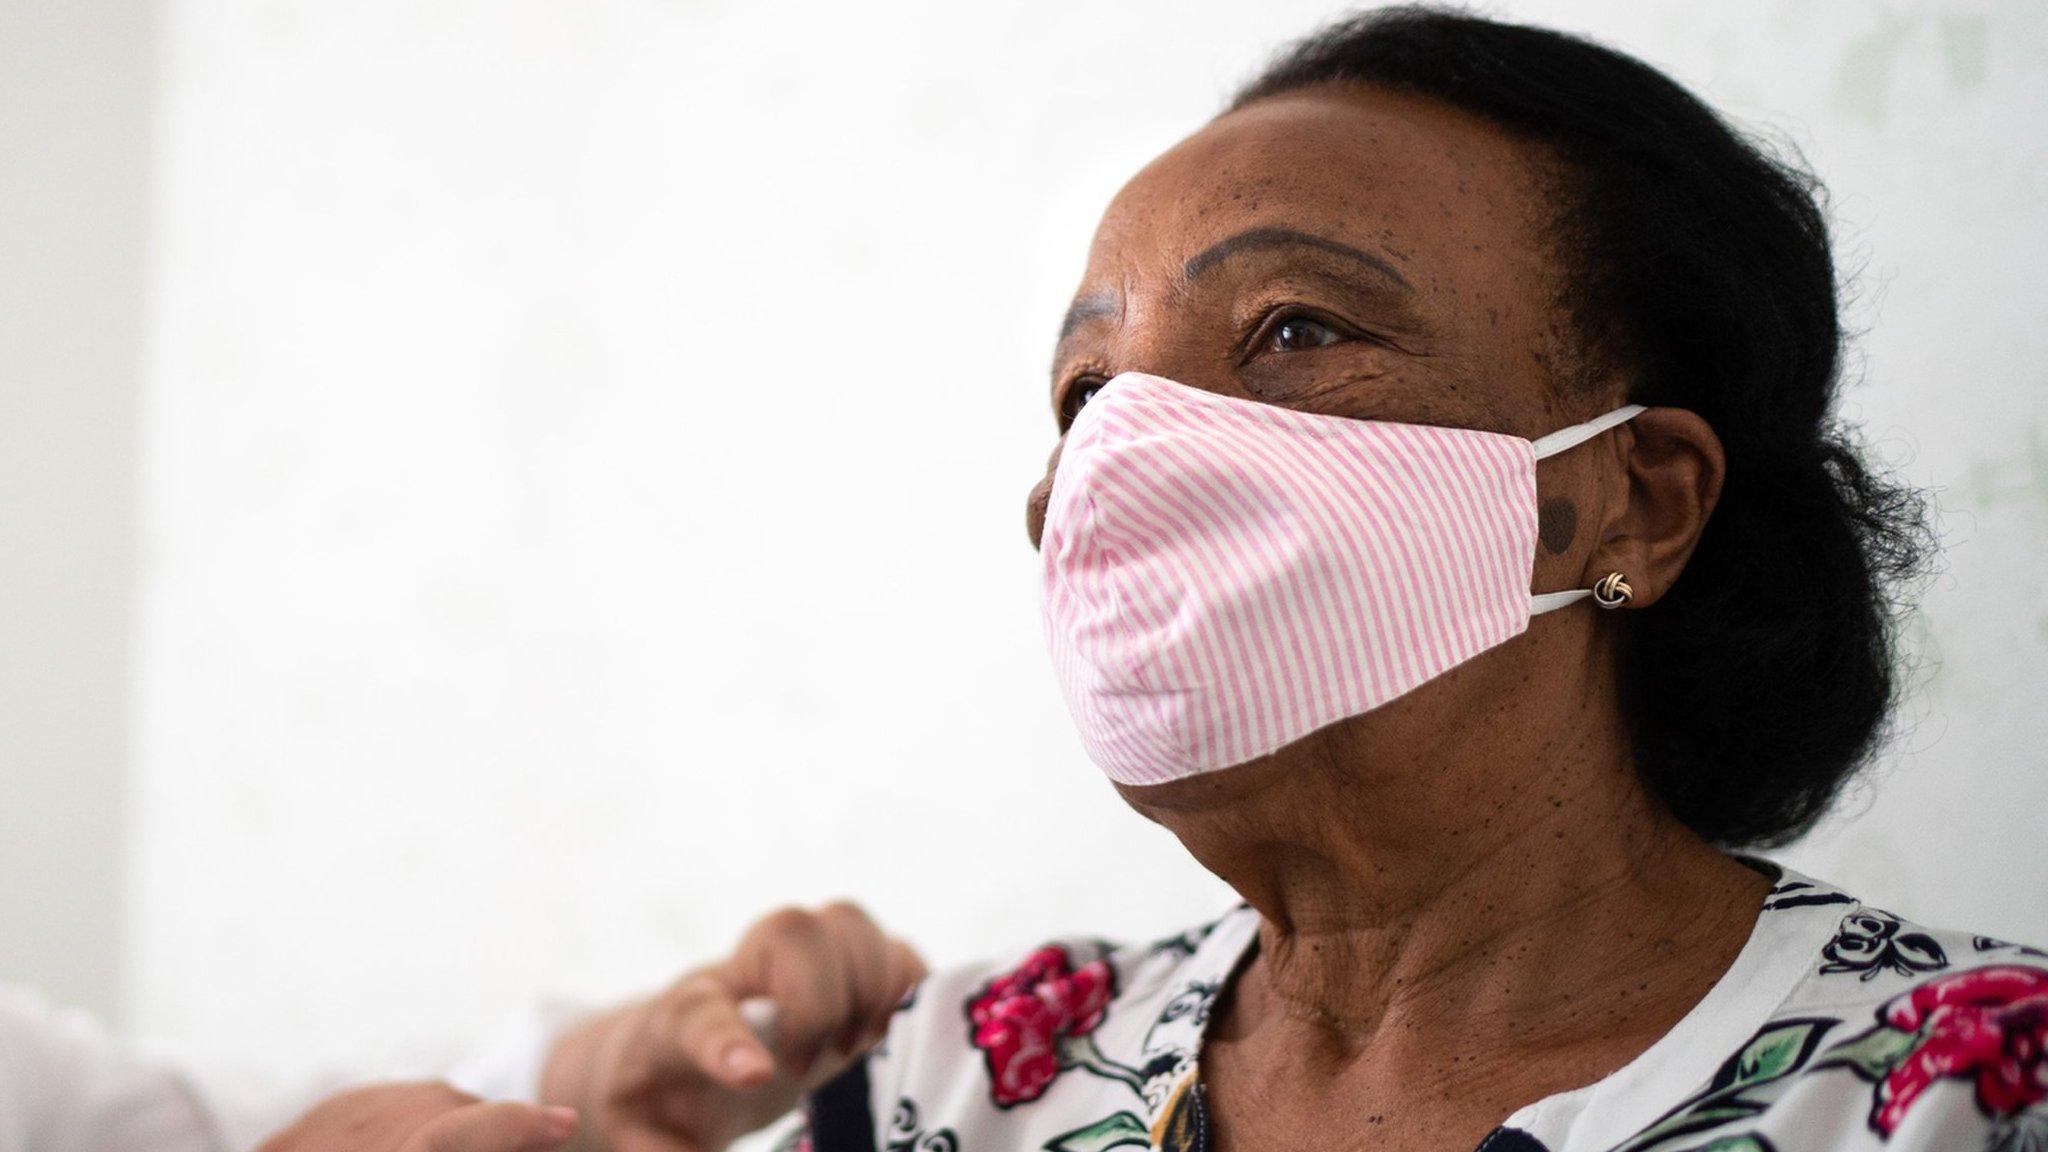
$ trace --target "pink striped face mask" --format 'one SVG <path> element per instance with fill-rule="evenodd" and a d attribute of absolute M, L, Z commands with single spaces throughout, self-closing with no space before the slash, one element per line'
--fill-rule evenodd
<path fill-rule="evenodd" d="M 1535 463 L 1623 423 L 1644 409 L 1632 405 L 1533 441 L 1491 432 L 1310 414 L 1191 388 L 1156 376 L 1128 373 L 1113 378 L 1083 407 L 1068 433 L 1053 481 L 1041 539 L 1045 622 L 1056 672 L 1090 757 L 1116 782 L 1147 785 L 1229 767 L 1263 756 L 1336 721 L 1371 710 L 1527 630 L 1531 617 L 1592 595 L 1586 588 L 1531 595 L 1537 533 Z"/>

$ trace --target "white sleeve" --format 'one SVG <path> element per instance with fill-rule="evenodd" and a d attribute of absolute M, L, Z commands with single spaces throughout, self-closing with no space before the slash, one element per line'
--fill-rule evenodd
<path fill-rule="evenodd" d="M 57 1009 L 38 995 L 23 989 L 0 986 L 0 1152 L 235 1152 L 227 1126 L 188 1076 L 169 1064 L 144 1057 L 113 1041 L 84 1013 Z"/>
<path fill-rule="evenodd" d="M 325 1097 L 350 1087 L 351 1077 L 330 1074 L 284 1082 L 235 1070 L 187 1065 L 117 1041 L 85 1013 L 58 1008 L 31 990 L 0 984 L 0 1152 L 248 1152 Z M 558 1034 L 585 1014 L 584 1008 L 548 1003 L 525 1013 L 445 1074 L 455 1087 L 487 1099 L 535 1101 L 544 1064 Z"/>

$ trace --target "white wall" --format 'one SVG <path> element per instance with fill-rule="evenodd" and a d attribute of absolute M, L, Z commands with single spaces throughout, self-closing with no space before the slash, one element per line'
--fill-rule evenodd
<path fill-rule="evenodd" d="M 125 887 L 138 520 L 136 503 L 150 85 L 150 38 L 142 0 L 12 0 L 0 4 L 0 981 L 34 981 L 59 998 L 112 1014 L 120 1009 Z"/>
<path fill-rule="evenodd" d="M 141 1026 L 205 1047 L 290 1058 L 384 1058 L 472 1032 L 542 988 L 614 992 L 707 955 L 770 903 L 851 893 L 948 962 L 1058 931 L 1149 934 L 1210 913 L 1225 897 L 1160 833 L 1130 816 L 1080 755 L 1044 668 L 1020 504 L 1052 440 L 1042 392 L 1049 339 L 1098 209 L 1131 169 L 1200 121 L 1269 47 L 1329 11 L 1313 3 L 746 4 L 738 0 L 441 0 L 437 3 L 167 0 L 158 140 L 145 458 L 146 560 L 130 982 Z M 1848 262 L 1860 268 L 1865 383 L 1852 404 L 1914 477 L 1944 488 L 1951 559 L 1925 613 L 1926 646 L 1942 659 L 1873 800 L 1791 859 L 1922 915 L 2048 940 L 2048 857 L 2043 854 L 2048 494 L 2042 389 L 2048 20 L 2036 5 L 1556 3 L 1508 5 L 1508 12 L 1605 34 L 1800 141 L 1835 189 Z"/>

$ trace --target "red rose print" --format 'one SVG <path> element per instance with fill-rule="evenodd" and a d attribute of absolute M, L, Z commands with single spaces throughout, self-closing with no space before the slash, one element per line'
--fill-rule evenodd
<path fill-rule="evenodd" d="M 1920 985 L 1888 1004 L 1881 1015 L 1889 1026 L 1921 1037 L 1882 1080 L 1872 1123 L 1889 1137 L 1918 1097 L 1939 1079 L 1974 1077 L 1978 1104 L 1995 1119 L 2009 1116 L 2048 1098 L 2048 971 L 2022 966 L 1996 966 L 1964 971 Z"/>
<path fill-rule="evenodd" d="M 968 1005 L 973 1045 L 983 1051 L 991 1076 L 993 1101 L 1003 1108 L 1037 1099 L 1049 1087 L 1062 1068 L 1059 1042 L 1066 1037 L 1087 1035 L 1100 1023 L 1113 993 L 1113 973 L 1106 961 L 1097 959 L 1074 970 L 1066 950 L 1052 945 L 1033 953 L 1015 971 L 992 980 Z"/>

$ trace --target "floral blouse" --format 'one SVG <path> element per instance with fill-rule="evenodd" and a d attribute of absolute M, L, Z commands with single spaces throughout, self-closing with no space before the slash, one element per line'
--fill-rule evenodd
<path fill-rule="evenodd" d="M 1485 1152 L 2048 1152 L 2048 953 L 1984 937 L 1922 929 L 1815 880 L 1764 864 L 1778 878 L 1748 942 L 1728 972 L 1675 1028 L 1614 1075 L 1521 1108 L 1479 1145 Z M 1155 943 L 1121 947 L 1089 939 L 1048 944 L 1011 965 L 942 973 L 926 981 L 901 1005 L 881 1046 L 813 1096 L 780 1147 L 801 1152 L 1103 1152 L 1119 1148 L 1201 1152 L 1211 1144 L 1198 1065 L 1212 1005 L 1256 940 L 1258 915 L 1242 906 L 1210 925 Z"/>

